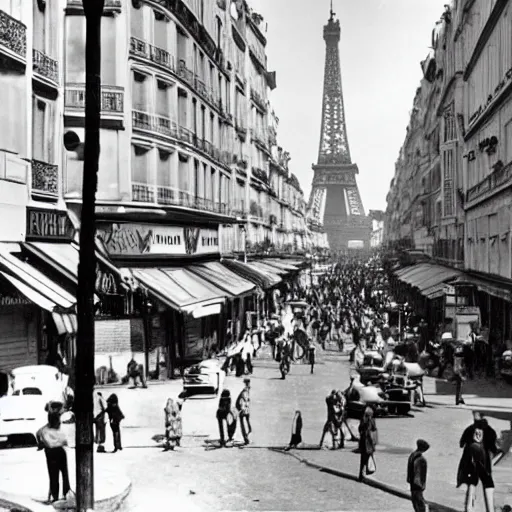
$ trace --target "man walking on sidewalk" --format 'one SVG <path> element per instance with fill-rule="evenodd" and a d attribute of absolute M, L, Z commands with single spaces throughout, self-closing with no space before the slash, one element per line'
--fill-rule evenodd
<path fill-rule="evenodd" d="M 249 444 L 249 435 L 253 431 L 250 422 L 250 379 L 245 377 L 244 382 L 245 387 L 244 388 L 239 395 L 236 403 L 236 407 L 239 413 L 241 429 L 245 445 Z"/>
<path fill-rule="evenodd" d="M 407 470 L 407 481 L 410 485 L 412 503 L 415 512 L 428 512 L 428 506 L 423 495 L 426 487 L 427 473 L 427 461 L 423 454 L 430 448 L 429 443 L 422 439 L 418 439 L 417 442 L 417 449 L 409 456 Z"/>

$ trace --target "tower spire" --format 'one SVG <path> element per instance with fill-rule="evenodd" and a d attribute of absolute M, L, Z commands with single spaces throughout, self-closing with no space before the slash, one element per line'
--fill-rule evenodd
<path fill-rule="evenodd" d="M 330 5 L 330 20 L 333 20 L 336 14 L 333 10 L 333 0 L 331 0 Z"/>

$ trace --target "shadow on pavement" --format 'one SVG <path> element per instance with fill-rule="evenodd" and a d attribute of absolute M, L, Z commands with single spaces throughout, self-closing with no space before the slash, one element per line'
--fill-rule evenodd
<path fill-rule="evenodd" d="M 512 386 L 504 382 L 491 380 L 483 378 L 478 378 L 473 380 L 466 379 L 463 383 L 463 387 L 462 389 L 463 395 L 473 395 L 484 398 L 512 398 Z M 453 382 L 442 379 L 435 379 L 435 395 L 454 396 L 455 394 L 455 385 Z"/>

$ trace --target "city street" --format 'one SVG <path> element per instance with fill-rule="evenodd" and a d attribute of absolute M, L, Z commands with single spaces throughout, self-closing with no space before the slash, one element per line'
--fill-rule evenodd
<path fill-rule="evenodd" d="M 124 507 L 127 512 L 141 512 L 149 509 L 148 505 L 174 500 L 181 510 L 376 510 L 394 511 L 411 510 L 410 503 L 362 484 L 334 476 L 309 467 L 292 457 L 267 449 L 284 447 L 289 441 L 292 418 L 296 409 L 302 410 L 304 423 L 303 438 L 306 449 L 294 451 L 298 456 L 316 464 L 357 475 L 358 455 L 351 452 L 356 444 L 349 442 L 344 450 L 338 451 L 311 449 L 318 443 L 325 416 L 325 397 L 332 388 L 346 388 L 349 380 L 348 357 L 327 351 L 311 376 L 308 366 L 294 365 L 285 382 L 280 379 L 277 364 L 265 356 L 255 360 L 255 372 L 251 379 L 251 416 L 254 432 L 249 447 L 240 447 L 241 435 L 237 432 L 237 447 L 218 449 L 216 442 L 218 437 L 215 413 L 218 402 L 217 398 L 199 397 L 188 399 L 183 406 L 184 436 L 181 447 L 174 452 L 164 452 L 160 445 L 164 421 L 163 408 L 168 397 L 176 397 L 181 390 L 180 381 L 149 385 L 148 389 L 106 388 L 102 391 L 106 398 L 112 391 L 118 394 L 126 419 L 123 426 L 123 452 L 96 454 L 95 459 L 98 468 L 127 475 L 133 483 L 132 491 Z M 406 491 L 405 472 L 407 456 L 420 436 L 432 443 L 427 456 L 429 462 L 428 499 L 454 508 L 462 505 L 464 490 L 455 488 L 456 469 L 460 455 L 458 441 L 462 429 L 472 421 L 470 411 L 437 406 L 414 410 L 414 417 L 378 419 L 379 436 L 376 479 Z M 20 473 L 16 478 L 16 461 L 32 458 L 43 476 L 40 488 L 44 490 L 46 477 L 43 456 L 29 448 L 20 450 L 0 450 L 0 464 L 12 466 L 11 479 L 23 479 Z M 506 461 L 495 470 L 498 504 L 502 505 L 511 494 L 510 477 L 510 461 Z M 225 384 L 235 398 L 242 387 L 242 380 L 229 375 Z M 504 422 L 490 420 L 497 432 L 508 427 Z M 107 433 L 107 452 L 112 450 L 110 432 Z M 483 510 L 480 495 L 476 511 Z M 43 490 L 33 498 L 41 499 Z"/>

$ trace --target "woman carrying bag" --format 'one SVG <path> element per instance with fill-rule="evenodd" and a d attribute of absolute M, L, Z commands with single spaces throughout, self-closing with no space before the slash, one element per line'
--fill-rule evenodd
<path fill-rule="evenodd" d="M 366 470 L 366 475 L 372 475 L 376 470 L 376 465 L 374 457 L 375 448 L 378 442 L 378 433 L 373 410 L 371 407 L 366 407 L 364 414 L 359 426 L 359 443 L 360 459 L 359 480 L 362 481 L 364 477 L 363 471 Z"/>

